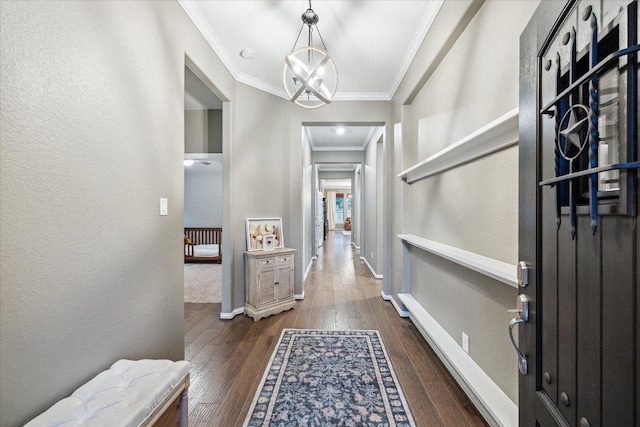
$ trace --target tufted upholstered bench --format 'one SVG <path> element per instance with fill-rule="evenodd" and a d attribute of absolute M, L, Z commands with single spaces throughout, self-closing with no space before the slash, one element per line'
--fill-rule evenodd
<path fill-rule="evenodd" d="M 183 427 L 187 426 L 189 373 L 190 365 L 187 361 L 153 360 L 146 359 L 137 361 L 120 360 L 79 388 L 70 396 L 59 401 L 46 411 L 28 423 L 25 427 L 82 426 L 124 426 L 179 425 Z"/>

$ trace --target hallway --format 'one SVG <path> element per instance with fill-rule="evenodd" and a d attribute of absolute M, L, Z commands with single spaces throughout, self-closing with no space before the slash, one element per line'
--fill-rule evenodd
<path fill-rule="evenodd" d="M 231 320 L 219 320 L 220 304 L 185 303 L 185 359 L 192 363 L 189 397 L 190 426 L 241 426 L 268 361 L 283 328 L 330 329 L 374 329 L 379 330 L 417 426 L 481 426 L 486 425 L 412 323 L 407 319 L 400 318 L 392 305 L 381 298 L 381 281 L 375 280 L 350 244 L 350 237 L 338 232 L 331 232 L 304 284 L 305 297 L 293 310 L 255 322 L 247 316 L 240 315 Z"/>

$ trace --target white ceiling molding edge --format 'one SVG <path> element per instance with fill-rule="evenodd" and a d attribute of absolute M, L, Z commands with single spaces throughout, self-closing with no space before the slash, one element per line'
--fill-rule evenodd
<path fill-rule="evenodd" d="M 177 0 L 179 5 L 180 5 L 202 35 L 228 70 L 236 80 L 241 73 L 235 65 L 210 26 L 208 24 L 195 4 L 194 0 Z"/>
<path fill-rule="evenodd" d="M 392 99 L 390 94 L 382 92 L 337 92 L 332 101 L 389 101 Z"/>
<path fill-rule="evenodd" d="M 199 31 L 234 78 L 237 81 L 284 99 L 288 99 L 284 89 L 270 85 L 262 81 L 240 72 L 221 43 L 213 30 L 206 21 L 193 0 L 177 0 L 180 5 Z"/>
<path fill-rule="evenodd" d="M 363 146 L 333 146 L 329 147 L 316 147 L 312 150 L 314 151 L 362 151 L 364 150 Z"/>
<path fill-rule="evenodd" d="M 195 0 L 177 0 L 179 4 L 234 78 L 240 82 L 284 99 L 288 99 L 286 93 L 282 88 L 278 88 L 240 72 L 203 16 L 195 4 Z M 387 93 L 380 92 L 374 93 L 337 92 L 333 101 L 390 101 L 401 83 L 413 60 L 441 7 L 445 0 L 431 1 L 423 16 L 415 36 L 406 54 L 401 67 L 390 89 Z"/>
<path fill-rule="evenodd" d="M 235 79 L 239 82 L 279 97 L 284 99 L 289 100 L 289 99 L 284 89 L 269 84 L 253 77 L 243 73 L 239 73 L 238 77 Z"/>
<path fill-rule="evenodd" d="M 433 23 L 445 0 L 438 0 L 436 1 L 430 1 L 429 6 L 425 11 L 415 36 L 406 54 L 401 67 L 388 93 L 389 99 L 391 99 L 397 90 L 417 53 L 422 43 Z"/>

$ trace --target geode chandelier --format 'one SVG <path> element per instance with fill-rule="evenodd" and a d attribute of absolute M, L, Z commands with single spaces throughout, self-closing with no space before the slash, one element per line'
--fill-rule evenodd
<path fill-rule="evenodd" d="M 324 42 L 317 26 L 319 18 L 311 7 L 311 0 L 309 0 L 309 8 L 301 16 L 303 24 L 290 54 L 285 59 L 285 64 L 283 74 L 284 86 L 290 100 L 298 106 L 309 109 L 318 108 L 331 103 L 336 91 L 338 82 L 338 73 L 335 63 L 328 53 Z M 308 27 L 308 45 L 297 49 L 297 45 L 305 25 Z M 313 37 L 314 27 L 317 32 L 323 48 L 313 46 Z"/>

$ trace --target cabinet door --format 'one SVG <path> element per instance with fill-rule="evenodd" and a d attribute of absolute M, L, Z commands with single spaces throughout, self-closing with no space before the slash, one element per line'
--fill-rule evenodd
<path fill-rule="evenodd" d="M 292 265 L 288 264 L 284 265 L 280 265 L 276 267 L 276 278 L 275 278 L 277 293 L 277 297 L 278 301 L 285 299 L 292 298 L 293 296 Z"/>
<path fill-rule="evenodd" d="M 274 284 L 275 280 L 274 279 L 275 273 L 273 267 L 269 267 L 267 268 L 262 268 L 258 269 L 258 275 L 257 279 L 258 283 L 258 305 L 262 306 L 266 304 L 272 303 L 276 301 L 276 297 Z"/>

